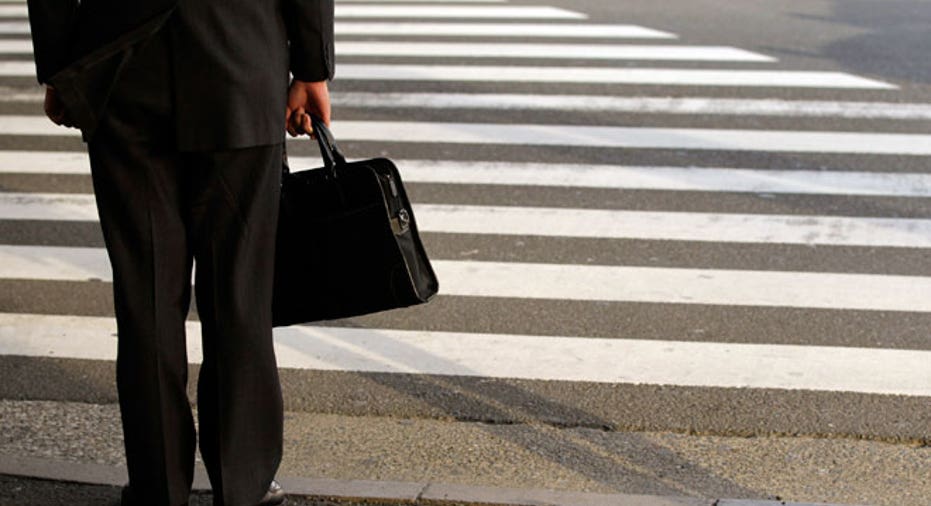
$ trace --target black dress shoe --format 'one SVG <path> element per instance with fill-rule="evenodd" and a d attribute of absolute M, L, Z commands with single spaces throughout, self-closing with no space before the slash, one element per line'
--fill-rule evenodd
<path fill-rule="evenodd" d="M 267 492 L 258 505 L 259 506 L 272 506 L 279 505 L 284 503 L 286 494 L 278 482 L 273 479 Z"/>

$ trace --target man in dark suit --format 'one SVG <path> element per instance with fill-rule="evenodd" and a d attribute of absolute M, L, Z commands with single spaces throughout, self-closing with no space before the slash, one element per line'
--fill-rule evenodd
<path fill-rule="evenodd" d="M 80 128 L 88 149 L 101 226 L 113 270 L 114 305 L 119 335 L 116 374 L 129 478 L 122 504 L 179 506 L 187 503 L 192 483 L 195 446 L 199 447 L 213 487 L 215 506 L 248 506 L 280 503 L 284 496 L 273 479 L 281 460 L 283 409 L 271 328 L 271 290 L 284 134 L 311 133 L 309 112 L 329 121 L 327 81 L 333 77 L 333 0 L 28 0 L 39 83 L 47 84 L 46 113 L 56 123 Z M 196 302 L 202 329 L 203 361 L 198 378 L 198 435 L 186 393 L 187 371 L 185 320 L 190 305 L 192 264 L 196 260 Z"/>

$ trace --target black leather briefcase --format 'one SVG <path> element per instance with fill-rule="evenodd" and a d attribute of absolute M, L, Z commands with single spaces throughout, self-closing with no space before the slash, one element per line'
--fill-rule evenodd
<path fill-rule="evenodd" d="M 321 121 L 313 117 L 313 124 L 325 167 L 291 173 L 284 156 L 277 242 L 273 306 L 273 326 L 280 326 L 355 316 L 428 302 L 438 291 L 438 281 L 419 237 L 412 209 L 396 167 L 389 159 L 379 158 L 348 163 L 338 148 L 331 133 Z"/>

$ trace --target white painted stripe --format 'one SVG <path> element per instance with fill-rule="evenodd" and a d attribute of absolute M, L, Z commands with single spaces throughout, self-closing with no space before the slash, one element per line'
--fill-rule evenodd
<path fill-rule="evenodd" d="M 656 97 L 631 97 L 596 95 L 487 94 L 465 93 L 395 93 L 339 92 L 331 97 L 334 105 L 346 107 L 373 108 L 483 109 L 500 110 L 537 110 L 663 114 L 766 116 L 791 117 L 831 117 L 860 119 L 931 120 L 931 105 L 922 103 L 807 101 L 794 101 L 774 99 L 735 99 Z"/>
<path fill-rule="evenodd" d="M 339 92 L 331 96 L 333 105 L 343 107 L 370 108 L 393 108 L 464 109 L 573 111 L 594 112 L 616 112 L 640 114 L 723 115 L 756 116 L 836 118 L 855 119 L 931 120 L 931 105 L 922 103 L 867 102 L 845 101 L 795 101 L 775 99 L 738 99 L 651 97 L 632 97 L 588 95 L 492 94 L 460 93 L 395 93 Z M 7 88 L 0 88 L 0 101 L 19 102 L 42 102 L 45 94 L 39 92 L 24 93 Z"/>
<path fill-rule="evenodd" d="M 0 278 L 15 279 L 70 280 L 83 281 L 94 279 L 112 281 L 112 274 L 105 249 L 91 248 L 42 247 L 16 246 L 2 245 L 0 249 Z"/>
<path fill-rule="evenodd" d="M 22 5 L 0 5 L 0 17 L 28 17 L 28 12 L 27 7 L 24 2 Z"/>
<path fill-rule="evenodd" d="M 433 260 L 432 264 L 441 283 L 441 292 L 445 295 L 567 300 L 694 304 L 926 312 L 931 312 L 931 277 L 799 272 L 663 268 L 587 265 L 464 261 Z M 89 248 L 2 245 L 0 249 L 0 278 L 80 281 L 92 279 L 112 280 L 105 249 Z"/>
<path fill-rule="evenodd" d="M 393 5 L 337 5 L 335 11 L 336 17 L 351 18 L 463 18 L 486 19 L 490 18 L 509 19 L 586 19 L 588 15 L 555 7 L 537 6 L 415 6 Z"/>
<path fill-rule="evenodd" d="M 57 125 L 51 122 L 47 117 L 35 115 L 30 116 L 26 115 L 18 115 L 14 116 L 0 116 L 0 135 L 46 135 L 81 136 L 81 131 L 75 128 L 69 128 Z"/>
<path fill-rule="evenodd" d="M 340 35 L 386 35 L 443 37 L 454 36 L 532 37 L 545 38 L 622 38 L 673 39 L 677 38 L 675 34 L 634 25 L 624 24 L 570 24 L 514 23 L 394 22 L 396 23 L 342 21 L 335 24 L 335 34 Z M 30 33 L 30 25 L 24 21 L 0 22 L 0 34 L 12 34 L 21 35 Z"/>
<path fill-rule="evenodd" d="M 0 150 L 0 173 L 62 174 L 90 174 L 89 156 L 84 152 L 32 151 L 20 151 L 16 150 L 6 151 Z"/>
<path fill-rule="evenodd" d="M 426 5 L 336 5 L 335 10 L 336 17 L 345 18 L 464 18 L 487 19 L 491 18 L 508 19 L 586 19 L 588 15 L 555 7 L 537 6 L 462 6 L 442 5 L 438 6 Z M 25 4 L 21 5 L 0 5 L 0 17 L 28 17 L 28 12 Z"/>
<path fill-rule="evenodd" d="M 433 265 L 447 295 L 569 300 L 586 300 L 749 306 L 794 307 L 924 312 L 931 312 L 931 277 L 920 277 L 822 273 L 686 269 L 487 262 L 435 261 Z"/>
<path fill-rule="evenodd" d="M 336 4 L 353 3 L 366 3 L 370 4 L 381 3 L 391 3 L 406 4 L 427 3 L 439 4 L 450 3 L 460 3 L 464 4 L 475 3 L 507 3 L 508 0 L 337 0 Z"/>
<path fill-rule="evenodd" d="M 777 193 L 890 196 L 901 197 L 931 197 L 931 174 L 915 173 L 896 173 L 733 169 L 729 168 L 651 167 L 526 163 L 435 161 L 425 160 L 397 160 L 397 164 L 405 181 L 455 184 L 539 185 L 546 186 L 683 191 Z M 294 169 L 319 166 L 321 162 L 314 158 L 292 158 L 289 162 Z"/>
<path fill-rule="evenodd" d="M 484 23 L 436 23 L 424 22 L 414 23 L 338 22 L 335 26 L 336 35 L 392 35 L 415 36 L 492 36 L 497 37 L 584 38 L 628 38 L 673 39 L 677 37 L 673 34 L 636 25 L 622 24 L 590 24 Z"/>
<path fill-rule="evenodd" d="M 767 56 L 731 47 L 711 46 L 660 46 L 638 45 L 611 45 L 495 43 L 390 42 L 386 41 L 368 42 L 340 41 L 336 43 L 336 55 L 341 56 L 393 56 L 416 57 L 505 58 L 642 60 L 689 61 L 771 62 L 776 60 Z M 11 54 L 33 54 L 31 40 L 0 39 L 0 53 Z"/>
<path fill-rule="evenodd" d="M 710 242 L 823 245 L 877 247 L 931 248 L 931 220 L 918 219 L 742 214 L 625 211 L 586 209 L 507 206 L 484 206 L 429 204 L 415 204 L 414 209 L 420 231 L 428 232 L 624 239 L 673 240 Z M 17 220 L 97 221 L 97 213 L 93 195 L 26 193 L 0 193 L 0 220 Z"/>
<path fill-rule="evenodd" d="M 931 174 L 909 173 L 856 172 L 722 168 L 668 167 L 524 163 L 430 160 L 395 160 L 405 181 L 450 184 L 496 185 L 526 185 L 566 187 L 721 192 L 782 193 L 839 195 L 857 195 L 907 197 L 931 197 Z M 0 151 L 0 173 L 65 174 L 89 174 L 89 162 L 86 154 L 73 152 Z M 310 157 L 289 157 L 292 171 L 319 166 L 320 160 Z"/>
<path fill-rule="evenodd" d="M 24 21 L 0 21 L 0 34 L 16 34 L 14 35 L 30 34 L 31 32 L 29 23 Z"/>
<path fill-rule="evenodd" d="M 342 63 L 340 67 L 340 80 L 472 82 L 485 82 L 611 84 L 687 86 L 765 87 L 788 88 L 863 89 L 898 89 L 895 85 L 838 72 L 726 70 L 639 68 L 550 67 L 446 65 L 402 65 L 354 64 Z M 25 61 L 0 61 L 0 76 L 15 77 L 35 77 L 35 64 Z"/>
<path fill-rule="evenodd" d="M 374 42 L 337 42 L 336 54 L 340 56 L 397 56 L 420 57 L 499 58 L 578 59 L 696 61 L 773 62 L 774 58 L 732 47 L 710 46 L 618 45 L 600 44 L 540 44 L 518 43 L 401 42 L 378 41 Z"/>
<path fill-rule="evenodd" d="M 33 50 L 32 41 L 27 39 L 0 39 L 0 53 L 9 54 L 32 54 Z"/>
<path fill-rule="evenodd" d="M 401 143 L 440 143 L 498 145 L 599 147 L 606 148 L 711 150 L 813 153 L 873 154 L 931 156 L 931 135 L 915 134 L 806 131 L 650 128 L 531 124 L 352 121 L 341 121 L 334 124 L 334 135 L 341 140 Z M 41 116 L 0 115 L 0 135 L 79 136 L 80 130 L 58 126 Z"/>
<path fill-rule="evenodd" d="M 279 367 L 290 369 L 446 375 L 537 380 L 708 387 L 787 389 L 931 397 L 931 351 L 812 346 L 668 341 L 356 328 L 316 326 L 294 326 L 274 329 L 275 351 Z M 117 345 L 116 326 L 113 318 L 17 314 L 0 314 L 0 355 L 101 360 L 115 361 Z M 199 322 L 187 321 L 187 356 L 190 363 L 203 362 Z"/>
<path fill-rule="evenodd" d="M 618 112 L 640 114 L 721 115 L 863 119 L 916 120 L 931 121 L 931 105 L 920 103 L 833 101 L 794 101 L 775 99 L 738 99 L 651 97 L 629 97 L 594 95 L 485 94 L 465 93 L 394 93 L 340 92 L 330 96 L 334 105 L 344 107 L 371 108 L 394 108 L 463 109 L 575 111 L 594 112 Z M 40 102 L 45 99 L 42 92 L 26 93 L 0 88 L 0 102 Z"/>
<path fill-rule="evenodd" d="M 652 97 L 630 97 L 594 95 L 487 94 L 465 93 L 394 93 L 340 92 L 330 96 L 334 105 L 344 107 L 371 108 L 484 109 L 499 110 L 541 110 L 554 111 L 617 112 L 642 114 L 722 115 L 864 119 L 919 120 L 924 121 L 931 120 L 931 105 L 920 103 L 837 101 L 795 101 L 775 99 L 739 99 Z M 45 99 L 42 92 L 25 93 L 0 88 L 0 101 L 17 102 L 40 102 Z"/>
<path fill-rule="evenodd" d="M 424 205 L 414 207 L 419 227 L 425 231 L 482 234 L 523 235 L 594 238 L 697 241 L 706 242 L 746 243 L 931 248 L 931 220 L 912 219 L 738 214 L 672 212 L 618 211 L 609 210 L 503 206 Z"/>
<path fill-rule="evenodd" d="M 98 216 L 94 195 L 90 194 L 62 194 L 40 193 L 13 193 L 1 192 L 0 197 L 0 220 L 43 220 L 66 221 L 98 221 Z"/>
<path fill-rule="evenodd" d="M 334 135 L 342 140 L 389 142 L 524 145 L 529 146 L 561 146 L 658 149 L 676 149 L 818 153 L 883 154 L 931 156 L 931 135 L 911 134 L 803 131 L 649 128 L 526 124 L 491 124 L 471 123 L 342 121 L 335 124 Z"/>
<path fill-rule="evenodd" d="M 340 78 L 344 80 L 363 80 L 507 82 L 593 83 L 606 84 L 638 84 L 688 86 L 732 86 L 867 89 L 898 89 L 894 85 L 839 72 L 684 69 L 640 68 L 543 67 L 513 66 L 345 64 L 340 66 Z"/>
<path fill-rule="evenodd" d="M 36 77 L 36 67 L 34 63 L 30 61 L 0 61 L 0 77 Z"/>

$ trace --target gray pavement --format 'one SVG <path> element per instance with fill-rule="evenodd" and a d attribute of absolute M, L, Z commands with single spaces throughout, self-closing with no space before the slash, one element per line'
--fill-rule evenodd
<path fill-rule="evenodd" d="M 862 441 L 795 437 L 739 438 L 646 432 L 632 433 L 583 428 L 559 428 L 536 423 L 506 424 L 288 412 L 285 419 L 285 457 L 278 475 L 284 480 L 301 477 L 340 482 L 418 483 L 481 489 L 555 490 L 568 493 L 644 495 L 658 497 L 689 497 L 706 500 L 725 498 L 768 501 L 783 500 L 888 505 L 919 504 L 931 491 L 924 467 L 931 456 L 930 448 Z M 5 429 L 0 439 L 0 461 L 22 458 L 31 463 L 44 461 L 117 467 L 124 464 L 116 405 L 25 401 L 2 401 L 0 411 Z"/>
<path fill-rule="evenodd" d="M 0 475 L 0 504 L 22 506 L 119 506 L 120 487 L 111 485 L 96 485 L 55 480 L 48 480 L 5 475 Z M 399 504 L 394 501 L 388 502 L 322 499 L 316 499 L 292 494 L 287 500 L 287 506 L 391 506 Z M 212 494 L 200 491 L 192 494 L 189 506 L 209 506 L 213 504 Z"/>

